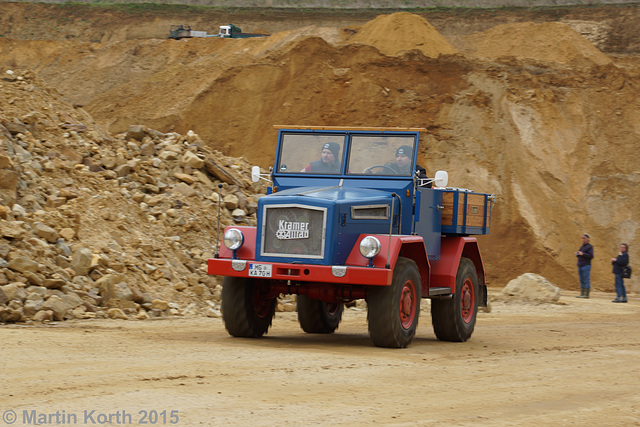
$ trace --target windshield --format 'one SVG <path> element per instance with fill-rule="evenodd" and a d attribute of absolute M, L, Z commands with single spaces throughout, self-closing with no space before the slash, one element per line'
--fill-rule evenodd
<path fill-rule="evenodd" d="M 351 141 L 348 174 L 352 175 L 365 174 L 397 176 L 411 176 L 413 171 L 412 163 L 413 164 L 415 145 L 415 135 L 390 136 L 368 135 L 354 135 Z"/>
<path fill-rule="evenodd" d="M 355 135 L 351 134 L 348 162 L 346 175 L 411 176 L 414 169 L 413 163 L 416 138 L 415 134 L 405 135 Z M 342 173 L 346 146 L 346 135 L 342 134 L 318 133 L 287 133 L 282 136 L 277 172 L 296 174 L 300 173 L 338 175 Z"/>
<path fill-rule="evenodd" d="M 317 134 L 283 134 L 279 163 L 276 171 L 283 173 L 294 173 L 329 174 L 340 174 L 342 170 L 342 165 L 345 141 L 345 135 Z"/>

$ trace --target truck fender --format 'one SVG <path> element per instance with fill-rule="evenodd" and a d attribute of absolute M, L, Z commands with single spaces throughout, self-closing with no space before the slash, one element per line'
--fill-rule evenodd
<path fill-rule="evenodd" d="M 487 293 L 485 277 L 485 270 L 476 237 L 464 237 L 452 236 L 452 237 L 442 237 L 440 260 L 431 260 L 431 286 L 438 287 L 448 287 L 453 294 L 455 288 L 456 276 L 461 257 L 468 258 L 473 262 L 477 272 L 480 297 L 479 302 L 481 306 L 487 306 Z"/>
<path fill-rule="evenodd" d="M 374 268 L 385 268 L 388 261 L 390 270 L 394 269 L 399 256 L 411 259 L 417 263 L 421 278 L 422 295 L 428 295 L 430 268 L 429 262 L 423 238 L 420 236 L 406 236 L 361 234 L 356 241 L 346 261 L 346 265 L 367 266 L 369 261 L 361 255 L 359 250 L 359 246 L 362 239 L 367 236 L 374 236 L 381 242 L 381 250 L 379 254 L 372 259 Z"/>
<path fill-rule="evenodd" d="M 236 251 L 236 256 L 241 259 L 255 260 L 256 227 L 244 226 L 227 226 L 224 230 L 224 232 L 231 228 L 235 228 L 240 230 L 244 237 L 244 244 Z M 221 239 L 219 251 L 219 258 L 233 258 L 233 252 L 226 247 Z"/>

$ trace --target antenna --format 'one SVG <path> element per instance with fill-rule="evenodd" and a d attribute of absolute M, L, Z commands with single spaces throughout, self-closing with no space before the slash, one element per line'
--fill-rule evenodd
<path fill-rule="evenodd" d="M 216 249 L 215 258 L 219 258 L 219 253 L 220 241 L 219 237 L 220 233 L 220 228 L 221 206 L 222 199 L 221 194 L 221 189 L 223 186 L 223 184 L 219 182 L 218 187 L 218 213 L 217 228 Z"/>

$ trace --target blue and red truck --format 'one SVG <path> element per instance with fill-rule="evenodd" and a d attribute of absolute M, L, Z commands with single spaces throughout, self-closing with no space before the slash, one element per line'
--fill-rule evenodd
<path fill-rule="evenodd" d="M 432 325 L 438 340 L 462 342 L 470 338 L 475 326 L 478 307 L 487 305 L 485 270 L 476 236 L 489 234 L 494 195 L 447 187 L 448 174 L 441 170 L 429 179 L 416 164 L 421 128 L 358 128 L 310 126 L 276 126 L 278 133 L 275 167 L 270 168 L 268 194 L 258 199 L 257 227 L 231 226 L 224 228 L 223 242 L 214 258 L 208 260 L 208 274 L 224 276 L 222 294 L 222 318 L 229 334 L 236 337 L 261 337 L 271 326 L 279 294 L 296 294 L 299 325 L 307 333 L 333 333 L 340 323 L 345 304 L 358 299 L 366 299 L 369 336 L 375 346 L 401 348 L 411 344 L 416 332 L 422 299 L 430 299 Z M 409 157 L 410 166 L 403 169 L 396 166 L 400 153 Z M 253 179 L 265 179 L 256 166 Z M 318 163 L 332 158 L 331 168 Z"/>

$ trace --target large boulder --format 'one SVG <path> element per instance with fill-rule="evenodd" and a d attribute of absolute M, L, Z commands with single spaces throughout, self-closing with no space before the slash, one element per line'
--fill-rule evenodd
<path fill-rule="evenodd" d="M 16 257 L 10 261 L 8 267 L 13 270 L 22 273 L 32 272 L 33 273 L 38 272 L 39 266 L 37 262 L 31 259 L 23 257 Z"/>
<path fill-rule="evenodd" d="M 75 271 L 77 275 L 83 276 L 88 274 L 91 266 L 91 262 L 93 258 L 93 254 L 91 250 L 87 248 L 82 247 L 75 249 L 72 257 L 71 264 L 71 268 Z"/>
<path fill-rule="evenodd" d="M 44 302 L 42 309 L 45 311 L 52 311 L 54 320 L 60 321 L 64 320 L 66 314 L 72 307 L 66 302 L 61 298 L 55 295 L 53 295 Z"/>
<path fill-rule="evenodd" d="M 59 233 L 54 229 L 41 222 L 37 222 L 33 224 L 33 229 L 35 234 L 45 239 L 50 243 L 55 243 L 59 237 Z"/>
<path fill-rule="evenodd" d="M 97 280 L 95 285 L 99 290 L 102 298 L 102 302 L 106 303 L 111 300 L 129 301 L 133 301 L 133 293 L 127 284 L 128 283 L 123 282 L 123 275 L 117 274 L 108 274 Z"/>

